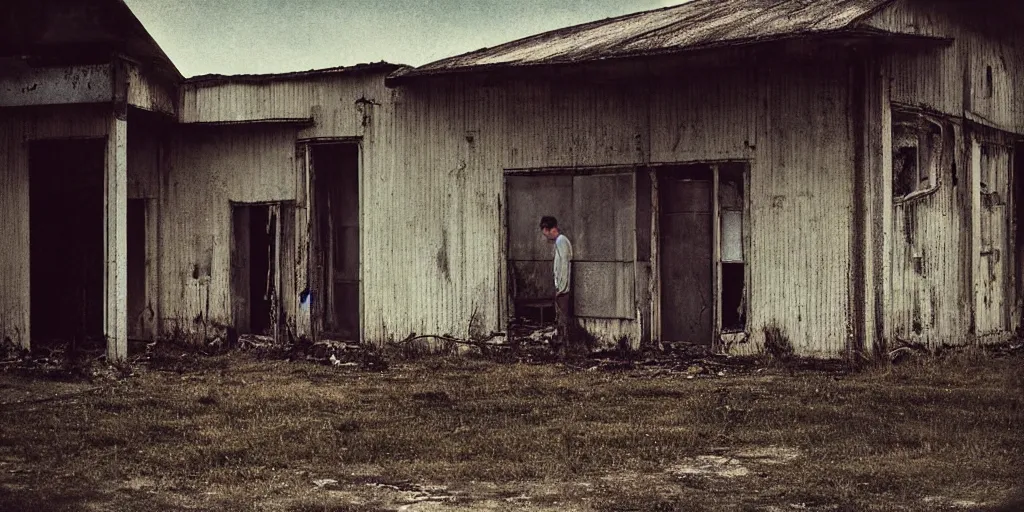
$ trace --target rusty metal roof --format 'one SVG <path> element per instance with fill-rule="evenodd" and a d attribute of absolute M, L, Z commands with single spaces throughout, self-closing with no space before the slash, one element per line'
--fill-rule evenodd
<path fill-rule="evenodd" d="M 768 41 L 791 36 L 836 33 L 856 28 L 860 22 L 889 4 L 894 0 L 694 0 L 681 5 L 622 16 L 548 32 L 395 73 L 393 78 L 449 73 L 486 67 L 502 67 L 594 61 L 612 58 L 666 54 L 733 44 Z"/>
<path fill-rule="evenodd" d="M 303 71 L 265 74 L 240 74 L 234 75 L 210 74 L 195 76 L 185 80 L 186 84 L 197 86 L 205 86 L 218 85 L 226 83 L 259 83 L 279 81 L 297 80 L 344 74 L 348 75 L 362 73 L 389 73 L 407 68 L 408 66 L 380 61 L 382 62 L 364 63 L 349 66 L 345 66 Z"/>

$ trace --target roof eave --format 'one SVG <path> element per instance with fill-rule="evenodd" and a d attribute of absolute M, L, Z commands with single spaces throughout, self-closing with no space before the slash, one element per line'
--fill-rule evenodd
<path fill-rule="evenodd" d="M 790 40 L 851 37 L 877 41 L 904 42 L 922 43 L 928 45 L 946 45 L 951 43 L 953 39 L 920 35 L 889 32 L 866 27 L 858 26 L 854 28 L 820 32 L 783 34 L 775 37 L 724 41 L 684 48 L 658 49 L 619 54 L 586 59 L 560 59 L 556 58 L 533 62 L 514 62 L 467 66 L 412 68 L 398 71 L 385 78 L 385 85 L 390 88 L 396 88 L 422 78 L 483 73 L 500 70 L 519 69 L 537 69 L 588 63 L 607 62 L 615 62 L 641 58 L 690 54 L 705 51 L 714 51 L 747 46 L 753 46 Z"/>
<path fill-rule="evenodd" d="M 411 69 L 408 65 L 390 63 L 382 62 L 369 63 L 329 68 L 316 69 L 304 71 L 262 74 L 247 74 L 233 75 L 211 74 L 196 76 L 184 80 L 182 84 L 194 87 L 208 87 L 232 83 L 239 83 L 254 84 L 307 79 L 329 76 L 353 76 L 370 73 L 395 73 L 405 69 Z"/>

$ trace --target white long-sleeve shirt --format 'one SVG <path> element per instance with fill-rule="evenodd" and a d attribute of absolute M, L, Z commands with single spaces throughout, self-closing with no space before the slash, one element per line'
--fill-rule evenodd
<path fill-rule="evenodd" d="M 554 282 L 557 295 L 568 293 L 570 289 L 571 277 L 572 245 L 566 236 L 560 234 L 555 240 L 554 257 Z"/>

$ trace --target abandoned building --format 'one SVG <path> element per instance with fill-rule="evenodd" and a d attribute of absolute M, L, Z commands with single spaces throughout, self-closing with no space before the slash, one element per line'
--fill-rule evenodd
<path fill-rule="evenodd" d="M 205 340 L 232 332 L 384 342 L 419 333 L 470 338 L 505 332 L 516 317 L 547 314 L 551 301 L 551 248 L 538 233 L 540 215 L 555 215 L 574 245 L 575 308 L 580 325 L 598 345 L 691 342 L 738 354 L 760 351 L 767 336 L 787 341 L 801 356 L 830 357 L 881 351 L 899 341 L 960 344 L 1004 340 L 1020 328 L 1022 294 L 1017 150 L 1024 130 L 1024 36 L 1014 35 L 1024 16 L 1010 1 L 838 0 L 702 0 L 558 30 L 414 68 L 384 63 L 284 74 L 184 78 L 121 0 L 44 0 L 6 5 L 0 40 L 0 297 L 0 336 L 25 346 L 48 338 L 105 338 L 110 357 L 124 357 L 128 339 L 173 336 Z"/>

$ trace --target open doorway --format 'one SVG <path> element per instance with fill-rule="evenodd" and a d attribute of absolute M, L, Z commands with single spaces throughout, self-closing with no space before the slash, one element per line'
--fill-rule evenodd
<path fill-rule="evenodd" d="M 33 342 L 44 346 L 59 342 L 104 346 L 103 317 L 104 291 L 104 172 L 106 144 L 102 139 L 32 141 L 29 147 L 30 197 L 30 285 L 31 330 Z"/>
<path fill-rule="evenodd" d="M 275 204 L 248 204 L 234 203 L 232 207 L 233 237 L 232 254 L 232 304 L 234 328 L 241 334 L 276 336 L 281 316 L 279 296 L 280 285 L 279 272 L 280 253 L 279 218 L 280 207 Z"/>
<path fill-rule="evenodd" d="M 147 199 L 132 198 L 127 200 L 127 267 L 128 333 L 130 337 L 138 339 L 149 337 L 151 333 L 147 330 L 146 314 L 149 309 L 146 284 L 146 219 Z"/>
<path fill-rule="evenodd" d="M 745 333 L 747 329 L 748 268 L 746 262 L 746 181 L 748 164 L 739 162 L 666 166 L 658 170 L 660 236 L 659 241 L 661 342 L 682 342 L 712 346 L 720 335 Z"/>
<path fill-rule="evenodd" d="M 359 262 L 360 248 L 359 225 L 359 145 L 355 143 L 329 143 L 311 146 L 312 168 L 312 202 L 313 222 L 310 283 L 313 300 L 313 324 L 320 337 L 325 337 L 358 341 L 360 336 L 360 283 Z"/>

